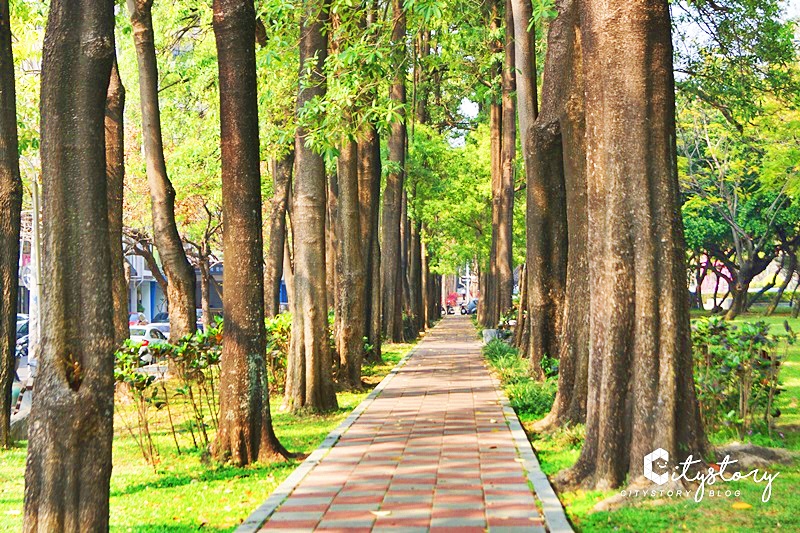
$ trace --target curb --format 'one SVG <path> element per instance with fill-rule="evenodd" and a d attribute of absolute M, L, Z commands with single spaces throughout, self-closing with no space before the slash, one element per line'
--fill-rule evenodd
<path fill-rule="evenodd" d="M 318 465 L 343 435 L 380 394 L 390 381 L 416 352 L 421 343 L 421 337 L 407 354 L 392 369 L 370 393 L 334 430 L 330 432 L 322 442 L 271 494 L 266 501 L 253 511 L 239 526 L 234 533 L 256 533 L 277 509 L 291 494 L 314 467 Z"/>
<path fill-rule="evenodd" d="M 495 385 L 506 420 L 529 481 L 534 486 L 535 494 L 542 504 L 542 512 L 548 531 L 555 533 L 567 533 L 573 531 L 562 506 L 546 475 L 542 471 L 540 465 L 530 442 L 500 383 L 496 376 L 490 372 L 491 378 Z"/>

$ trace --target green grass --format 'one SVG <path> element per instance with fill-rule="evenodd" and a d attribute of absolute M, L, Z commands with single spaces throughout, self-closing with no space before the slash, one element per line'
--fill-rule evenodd
<path fill-rule="evenodd" d="M 725 484 L 723 488 L 742 491 L 740 497 L 720 498 L 707 497 L 701 502 L 679 500 L 649 501 L 607 512 L 592 512 L 593 506 L 618 491 L 577 491 L 558 494 L 576 531 L 592 532 L 621 531 L 643 532 L 678 531 L 760 532 L 781 529 L 800 531 L 800 505 L 795 488 L 800 485 L 800 463 L 790 466 L 775 466 L 770 471 L 780 473 L 773 483 L 772 497 L 768 503 L 761 503 L 762 487 L 749 481 Z M 783 413 L 777 424 L 777 435 L 773 440 L 757 435 L 750 438 L 755 444 L 785 447 L 792 450 L 800 450 L 800 344 L 789 347 L 781 378 L 786 391 L 779 398 L 779 405 Z M 584 436 L 582 426 L 563 428 L 545 436 L 532 432 L 532 424 L 542 417 L 522 412 L 518 415 L 531 440 L 545 474 L 551 476 L 574 464 L 579 455 Z M 784 315 L 765 317 L 755 314 L 746 314 L 734 322 L 766 320 L 776 333 L 783 330 L 783 324 L 786 319 L 794 330 L 800 334 L 800 320 Z M 514 373 L 525 369 L 524 365 L 516 365 L 509 361 L 504 361 L 498 373 L 507 384 L 523 378 Z M 710 440 L 716 445 L 733 439 L 733 436 L 713 435 Z M 744 510 L 731 507 L 735 502 L 742 502 L 752 506 Z M 702 314 L 692 313 L 695 318 Z"/>
<path fill-rule="evenodd" d="M 130 436 L 120 418 L 124 414 L 131 416 L 130 406 L 118 405 L 116 418 L 110 505 L 111 530 L 115 531 L 150 532 L 217 531 L 231 531 L 270 495 L 276 486 L 284 480 L 301 460 L 239 468 L 209 463 L 200 450 L 187 451 L 191 440 L 187 429 L 183 429 L 178 436 L 183 453 L 178 456 L 163 410 L 153 417 L 154 436 L 161 460 L 155 469 L 145 463 L 135 442 Z M 272 403 L 273 422 L 279 439 L 291 452 L 308 454 L 367 396 L 368 390 L 360 393 L 338 393 L 339 410 L 333 413 L 322 415 L 295 415 L 280 411 L 280 399 Z M 24 442 L 14 449 L 0 452 L 0 531 L 21 531 L 26 446 Z M 382 365 L 369 365 L 364 368 L 364 382 L 374 387 L 410 349 L 412 344 L 385 345 Z"/>

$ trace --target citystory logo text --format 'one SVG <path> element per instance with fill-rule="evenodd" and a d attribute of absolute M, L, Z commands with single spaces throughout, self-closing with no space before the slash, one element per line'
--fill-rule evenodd
<path fill-rule="evenodd" d="M 675 472 L 669 473 L 669 453 L 662 448 L 658 448 L 644 457 L 644 477 L 659 486 L 667 484 L 670 480 L 676 483 L 683 481 L 690 483 L 697 483 L 698 487 L 694 492 L 694 500 L 698 502 L 702 501 L 706 494 L 706 488 L 714 486 L 718 482 L 722 483 L 739 481 L 750 479 L 757 484 L 766 483 L 761 498 L 765 504 L 771 498 L 772 482 L 778 477 L 779 473 L 762 472 L 758 469 L 754 469 L 746 473 L 740 471 L 726 472 L 727 468 L 739 462 L 726 455 L 723 460 L 715 465 L 709 466 L 707 470 L 701 469 L 692 475 L 689 470 L 703 461 L 690 455 L 674 467 Z M 667 496 L 688 497 L 692 495 L 692 490 L 670 489 L 661 489 L 635 490 L 631 489 L 620 492 L 624 496 Z M 709 496 L 740 496 L 741 492 L 737 490 L 716 490 L 709 488 Z"/>

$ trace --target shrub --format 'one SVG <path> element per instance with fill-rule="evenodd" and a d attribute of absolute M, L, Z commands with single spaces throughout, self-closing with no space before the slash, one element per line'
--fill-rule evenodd
<path fill-rule="evenodd" d="M 526 379 L 506 386 L 506 392 L 509 398 L 511 406 L 520 414 L 529 414 L 535 416 L 544 416 L 551 410 L 556 394 L 557 385 L 556 381 L 552 379 L 548 379 L 542 382 L 538 382 L 531 379 Z"/>
<path fill-rule="evenodd" d="M 774 408 L 774 400 L 781 391 L 779 377 L 781 362 L 789 345 L 794 343 L 795 335 L 785 323 L 786 334 L 774 335 L 769 332 L 769 325 L 762 321 L 742 324 L 738 327 L 718 317 L 696 320 L 692 328 L 695 385 L 702 419 L 706 427 L 713 431 L 728 427 L 736 430 L 741 439 L 750 432 L 752 428 L 763 428 L 770 434 L 774 419 L 780 415 L 780 411 Z"/>
<path fill-rule="evenodd" d="M 267 366 L 269 374 L 270 393 L 282 393 L 285 387 L 286 369 L 288 354 L 291 338 L 292 316 L 290 313 L 282 313 L 266 319 L 266 344 Z"/>

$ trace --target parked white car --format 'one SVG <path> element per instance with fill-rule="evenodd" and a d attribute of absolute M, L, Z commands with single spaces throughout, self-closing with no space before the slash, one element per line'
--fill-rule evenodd
<path fill-rule="evenodd" d="M 160 331 L 156 325 L 152 324 L 146 325 L 130 326 L 130 338 L 132 342 L 141 343 L 142 347 L 140 351 L 140 357 L 142 361 L 148 364 L 155 362 L 153 357 L 148 348 L 151 345 L 163 344 L 167 342 L 167 337 Z"/>

